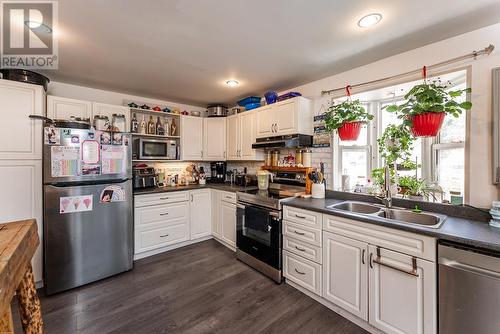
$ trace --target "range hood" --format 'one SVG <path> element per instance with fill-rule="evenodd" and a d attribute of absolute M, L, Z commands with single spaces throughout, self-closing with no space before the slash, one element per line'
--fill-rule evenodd
<path fill-rule="evenodd" d="M 252 144 L 252 149 L 267 148 L 290 148 L 307 147 L 311 147 L 313 142 L 313 138 L 311 135 L 295 134 L 294 135 L 278 136 L 271 137 L 261 138 L 256 139 L 256 143 Z"/>

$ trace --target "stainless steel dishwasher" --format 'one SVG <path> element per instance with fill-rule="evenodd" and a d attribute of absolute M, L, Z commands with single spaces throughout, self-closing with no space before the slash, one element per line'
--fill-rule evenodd
<path fill-rule="evenodd" d="M 448 244 L 438 245 L 439 269 L 439 334 L 471 334 L 500 334 L 500 253 L 481 251 L 465 247 Z"/>

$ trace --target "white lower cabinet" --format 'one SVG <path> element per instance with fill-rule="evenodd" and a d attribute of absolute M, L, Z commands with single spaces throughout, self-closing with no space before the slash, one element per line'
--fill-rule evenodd
<path fill-rule="evenodd" d="M 201 190 L 196 190 L 190 191 L 190 212 L 191 240 L 192 240 L 211 235 L 211 210 L 212 206 L 211 199 L 211 189 L 203 189 Z"/>
<path fill-rule="evenodd" d="M 222 241 L 226 243 L 230 246 L 236 249 L 236 204 L 224 201 L 221 201 L 221 213 L 220 217 L 221 223 L 221 235 L 220 237 Z"/>
<path fill-rule="evenodd" d="M 329 301 L 348 311 L 364 320 L 368 320 L 368 268 L 367 264 L 368 254 L 368 245 L 367 243 L 326 232 L 323 232 L 323 291 L 322 296 Z"/>
<path fill-rule="evenodd" d="M 369 277 L 369 312 L 370 316 L 369 323 L 373 326 L 387 333 L 395 334 L 406 333 L 436 333 L 436 264 L 425 260 L 414 258 L 410 256 L 384 249 L 380 249 L 380 259 L 377 255 L 377 248 L 370 244 L 369 249 L 371 259 Z M 413 272 L 413 261 L 415 261 L 416 270 Z"/>
<path fill-rule="evenodd" d="M 436 265 L 435 260 L 436 240 L 430 237 L 330 215 L 324 215 L 320 218 L 317 213 L 284 206 L 283 273 L 286 279 L 316 294 L 320 294 L 322 299 L 349 312 L 382 332 L 392 334 L 432 334 L 437 332 Z M 316 221 L 322 222 L 321 242 L 317 241 Z M 317 251 L 322 251 L 322 257 L 317 256 Z"/>
<path fill-rule="evenodd" d="M 212 189 L 211 192 L 211 215 L 212 235 L 216 238 L 220 239 L 221 237 L 221 201 L 222 203 L 221 196 L 221 191 Z"/>

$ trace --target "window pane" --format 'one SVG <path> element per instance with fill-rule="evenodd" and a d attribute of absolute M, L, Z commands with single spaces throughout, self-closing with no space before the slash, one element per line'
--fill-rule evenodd
<path fill-rule="evenodd" d="M 457 191 L 464 195 L 464 148 L 455 148 L 453 149 L 442 149 L 437 151 L 437 179 L 439 184 L 446 193 L 445 198 L 449 199 L 450 197 L 449 191 Z"/>
<path fill-rule="evenodd" d="M 341 158 L 342 164 L 342 175 L 349 175 L 350 181 L 349 186 L 351 191 L 353 190 L 358 180 L 364 184 L 366 183 L 367 178 L 367 174 L 368 158 L 367 151 L 363 150 L 353 150 L 343 149 Z"/>
<path fill-rule="evenodd" d="M 465 142 L 465 113 L 461 113 L 460 117 L 456 118 L 450 115 L 446 116 L 442 127 L 440 131 L 439 138 L 439 143 L 454 143 Z"/>

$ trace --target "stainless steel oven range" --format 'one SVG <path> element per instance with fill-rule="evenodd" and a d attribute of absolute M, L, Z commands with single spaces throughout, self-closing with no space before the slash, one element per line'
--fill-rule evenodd
<path fill-rule="evenodd" d="M 237 258 L 257 270 L 269 277 L 278 283 L 282 283 L 282 202 L 305 192 L 305 172 L 276 172 L 272 182 L 267 190 L 250 190 L 237 192 Z"/>

